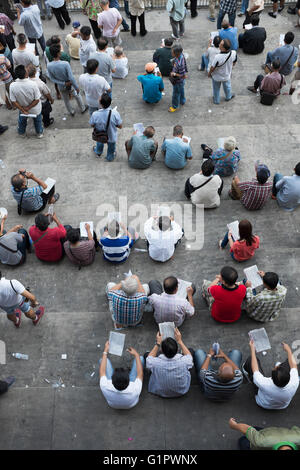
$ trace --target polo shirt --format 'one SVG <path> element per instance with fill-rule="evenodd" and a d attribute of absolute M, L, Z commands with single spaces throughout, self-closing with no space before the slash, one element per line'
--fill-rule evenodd
<path fill-rule="evenodd" d="M 155 103 L 161 100 L 162 94 L 161 92 L 164 90 L 164 84 L 162 78 L 151 73 L 152 74 L 140 75 L 136 78 L 142 84 L 143 92 L 143 98 L 145 102 L 151 103 Z"/>
<path fill-rule="evenodd" d="M 161 149 L 166 152 L 165 155 L 165 163 L 169 168 L 174 169 L 180 169 L 184 168 L 187 163 L 187 158 L 192 157 L 191 147 L 186 143 L 179 137 L 175 137 L 172 139 L 165 139 L 162 145 Z"/>
<path fill-rule="evenodd" d="M 231 46 L 231 50 L 237 50 L 239 46 L 238 43 L 237 31 L 237 27 L 230 27 L 226 29 L 221 29 L 219 32 L 219 36 L 221 40 L 228 39 L 230 40 Z"/>
<path fill-rule="evenodd" d="M 110 89 L 110 86 L 106 80 L 102 77 L 97 74 L 92 74 L 86 73 L 79 76 L 79 85 L 83 90 L 85 94 L 86 100 L 88 106 L 99 108 L 99 100 L 102 94 L 106 91 Z"/>
<path fill-rule="evenodd" d="M 208 290 L 214 299 L 211 312 L 212 316 L 215 320 L 220 322 L 229 323 L 237 321 L 240 317 L 241 313 L 241 306 L 242 302 L 245 297 L 246 293 L 246 287 L 243 285 L 237 285 L 232 289 L 228 288 L 222 284 L 223 285 L 217 285 L 211 286 Z"/>
<path fill-rule="evenodd" d="M 13 102 L 17 101 L 20 105 L 26 107 L 30 105 L 34 100 L 39 100 L 38 104 L 30 109 L 30 114 L 40 115 L 42 108 L 40 99 L 41 95 L 39 90 L 36 84 L 28 78 L 24 79 L 18 79 L 10 85 L 10 91 L 9 89 L 10 96 L 10 100 Z"/>
<path fill-rule="evenodd" d="M 111 408 L 118 409 L 128 409 L 132 408 L 137 405 L 142 388 L 142 382 L 138 377 L 134 382 L 130 381 L 128 387 L 124 390 L 120 391 L 115 388 L 112 383 L 112 380 L 107 379 L 106 375 L 100 378 L 100 388 L 108 404 Z"/>
<path fill-rule="evenodd" d="M 232 71 L 233 64 L 237 61 L 237 56 L 236 51 L 231 51 L 229 52 L 222 52 L 216 55 L 212 63 L 212 67 L 216 67 L 216 69 L 212 72 L 212 76 L 213 80 L 223 82 L 221 81 L 226 81 L 230 80 Z"/>
<path fill-rule="evenodd" d="M 62 249 L 61 239 L 65 237 L 67 232 L 63 225 L 61 223 L 58 227 L 52 228 L 47 228 L 46 231 L 42 231 L 35 226 L 30 226 L 29 233 L 31 238 L 34 244 L 35 251 L 37 258 L 43 261 L 47 261 L 52 262 L 60 260 L 63 254 Z M 43 236 L 39 241 L 36 240 Z"/>
<path fill-rule="evenodd" d="M 131 148 L 130 154 L 128 162 L 130 167 L 138 169 L 143 169 L 147 168 L 151 165 L 152 161 L 150 154 L 150 152 L 155 150 L 155 145 L 153 139 L 150 139 L 143 135 L 141 136 L 133 135 L 128 143 Z"/>
<path fill-rule="evenodd" d="M 167 358 L 164 354 L 160 354 L 158 357 L 148 356 L 146 360 L 146 368 L 151 371 L 148 387 L 148 392 L 164 397 L 176 397 L 181 396 L 187 393 L 190 387 L 191 377 L 189 370 L 193 367 L 193 357 L 189 354 L 187 355 L 177 354 L 171 359 Z"/>

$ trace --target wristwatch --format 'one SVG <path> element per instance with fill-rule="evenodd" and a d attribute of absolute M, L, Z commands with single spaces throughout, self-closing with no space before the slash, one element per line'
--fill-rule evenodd
<path fill-rule="evenodd" d="M 155 342 L 155 346 L 160 347 L 160 344 L 156 343 Z"/>
<path fill-rule="evenodd" d="M 207 356 L 208 357 L 210 357 L 211 359 L 212 355 L 208 353 Z"/>

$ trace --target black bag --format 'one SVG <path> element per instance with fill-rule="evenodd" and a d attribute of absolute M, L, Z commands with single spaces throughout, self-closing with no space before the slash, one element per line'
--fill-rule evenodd
<path fill-rule="evenodd" d="M 260 103 L 266 105 L 271 106 L 277 95 L 276 95 L 272 93 L 262 90 L 260 91 L 261 95 Z M 281 79 L 280 88 L 281 89 L 283 82 L 283 75 L 281 75 Z"/>
<path fill-rule="evenodd" d="M 21 198 L 17 208 L 18 212 L 18 215 L 21 215 L 22 213 L 22 202 L 24 194 L 25 189 L 23 189 L 22 192 Z"/>
<path fill-rule="evenodd" d="M 191 198 L 191 194 L 195 191 L 199 189 L 204 186 L 212 180 L 213 176 L 212 176 L 202 184 L 201 185 L 197 187 L 193 187 L 190 183 L 188 178 L 185 184 L 185 196 L 189 199 Z"/>
<path fill-rule="evenodd" d="M 108 129 L 110 121 L 112 111 L 110 109 L 107 121 L 105 130 L 102 130 L 100 131 L 95 128 L 93 129 L 92 138 L 93 140 L 104 144 L 107 143 L 108 143 Z"/>

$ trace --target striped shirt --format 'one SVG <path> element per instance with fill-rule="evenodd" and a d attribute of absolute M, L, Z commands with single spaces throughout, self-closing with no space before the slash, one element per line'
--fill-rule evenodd
<path fill-rule="evenodd" d="M 0 54 L 0 81 L 4 82 L 6 85 L 6 83 L 10 83 L 12 81 L 12 77 L 11 74 L 8 69 L 11 67 L 11 63 L 10 62 L 4 54 Z"/>
<path fill-rule="evenodd" d="M 177 83 L 181 83 L 185 78 L 186 73 L 187 75 L 187 70 L 186 61 L 184 56 L 183 53 L 179 56 L 180 57 L 174 59 L 172 72 L 173 72 L 180 75 L 180 77 L 176 77 L 176 81 Z"/>
<path fill-rule="evenodd" d="M 190 317 L 194 315 L 195 311 L 194 307 L 185 299 L 181 298 L 175 294 L 168 294 L 164 292 L 160 295 L 156 294 L 152 294 L 148 299 L 151 306 L 152 305 L 154 309 L 154 317 L 157 323 L 168 322 L 174 322 L 176 327 L 181 326 L 184 321 L 186 317 Z"/>
<path fill-rule="evenodd" d="M 270 197 L 272 189 L 272 182 L 267 182 L 261 185 L 257 180 L 253 179 L 252 181 L 242 182 L 238 184 L 239 189 L 243 192 L 242 196 L 241 201 L 245 208 L 249 210 L 257 210 L 263 207 L 263 206 Z"/>
<path fill-rule="evenodd" d="M 138 292 L 132 296 L 128 296 L 121 290 L 114 290 L 108 292 L 108 299 L 112 302 L 113 316 L 116 323 L 125 326 L 134 326 L 138 324 L 141 320 L 143 313 L 143 307 L 147 301 L 147 297 L 144 293 Z"/>
<path fill-rule="evenodd" d="M 271 290 L 265 289 L 256 295 L 254 295 L 251 287 L 248 287 L 246 293 L 246 310 L 250 318 L 262 322 L 275 320 L 279 315 L 282 304 L 286 296 L 287 290 L 283 285 L 278 284 L 276 290 Z"/>
<path fill-rule="evenodd" d="M 22 207 L 25 211 L 32 212 L 39 210 L 43 205 L 43 200 L 41 196 L 43 189 L 41 186 L 37 186 L 29 188 L 28 188 L 24 190 L 24 193 L 22 201 Z M 14 198 L 17 202 L 19 204 L 21 200 L 22 192 L 23 191 L 16 191 L 12 185 L 11 190 L 12 194 Z"/>
<path fill-rule="evenodd" d="M 218 371 L 207 369 L 201 369 L 199 378 L 201 383 L 201 388 L 205 396 L 210 399 L 216 401 L 227 401 L 239 388 L 243 382 L 243 376 L 242 372 L 238 369 L 234 371 L 235 376 L 232 380 L 226 383 L 219 381 L 218 376 Z"/>
<path fill-rule="evenodd" d="M 127 236 L 122 236 L 117 238 L 101 237 L 99 243 L 102 247 L 104 259 L 114 263 L 119 263 L 124 262 L 128 258 L 130 253 L 131 239 Z"/>
<path fill-rule="evenodd" d="M 167 358 L 163 353 L 157 357 L 148 356 L 146 360 L 146 368 L 152 372 L 149 380 L 148 391 L 151 393 L 164 397 L 177 397 L 186 394 L 190 388 L 191 376 L 189 371 L 193 366 L 193 360 L 190 354 L 187 355 L 177 354 L 171 359 Z"/>

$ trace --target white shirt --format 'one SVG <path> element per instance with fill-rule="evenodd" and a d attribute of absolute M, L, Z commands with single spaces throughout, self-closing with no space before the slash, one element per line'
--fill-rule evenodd
<path fill-rule="evenodd" d="M 172 221 L 170 230 L 164 231 L 159 230 L 157 225 L 157 230 L 153 229 L 153 225 L 156 220 L 152 217 L 146 221 L 144 227 L 144 233 L 149 243 L 149 254 L 152 259 L 159 261 L 164 262 L 168 260 L 173 256 L 175 249 L 175 245 L 177 242 L 183 235 L 181 227 L 176 222 Z"/>
<path fill-rule="evenodd" d="M 212 73 L 212 78 L 216 81 L 226 81 L 230 80 L 232 71 L 233 63 L 235 63 L 237 59 L 237 56 L 236 51 L 230 51 L 227 53 L 220 53 L 215 56 L 211 65 L 216 68 Z M 225 60 L 227 59 L 230 54 L 229 60 Z"/>
<path fill-rule="evenodd" d="M 203 204 L 205 208 L 214 208 L 219 207 L 220 203 L 220 197 L 218 191 L 222 183 L 221 178 L 217 175 L 205 176 L 199 173 L 197 173 L 191 177 L 189 181 L 193 187 L 197 187 L 201 185 L 206 181 L 213 178 L 201 188 L 195 191 L 191 195 L 191 200 L 193 204 Z"/>
<path fill-rule="evenodd" d="M 42 108 L 40 99 L 41 95 L 39 90 L 36 84 L 28 78 L 23 79 L 16 79 L 16 81 L 11 84 L 10 89 L 10 100 L 14 102 L 16 101 L 22 106 L 28 107 L 34 100 L 39 100 L 38 104 L 33 107 L 29 110 L 29 114 L 33 114 L 40 115 Z"/>
<path fill-rule="evenodd" d="M 86 73 L 79 76 L 79 85 L 83 90 L 85 94 L 88 106 L 99 108 L 99 100 L 102 94 L 106 91 L 110 89 L 110 86 L 106 80 L 101 76 L 97 74 L 90 74 Z"/>
<path fill-rule="evenodd" d="M 126 57 L 122 57 L 124 58 L 116 59 L 115 60 L 115 67 L 116 69 L 115 73 L 112 73 L 112 77 L 115 78 L 123 79 L 124 78 L 128 75 L 128 58 Z"/>
<path fill-rule="evenodd" d="M 132 408 L 137 405 L 142 388 L 142 381 L 138 378 L 133 382 L 129 382 L 128 387 L 124 390 L 120 391 L 115 388 L 112 383 L 112 380 L 108 380 L 106 376 L 102 376 L 100 379 L 100 388 L 109 406 L 116 409 L 128 409 Z"/>
<path fill-rule="evenodd" d="M 55 8 L 59 8 L 63 6 L 65 2 L 65 0 L 47 0 L 48 4 L 52 7 Z"/>
<path fill-rule="evenodd" d="M 296 392 L 299 385 L 299 376 L 297 368 L 292 368 L 290 371 L 290 380 L 288 384 L 284 387 L 279 387 L 274 384 L 272 378 L 268 378 L 263 376 L 259 371 L 254 372 L 253 376 L 253 380 L 255 384 L 259 389 L 258 393 L 256 396 L 256 403 L 263 408 L 268 409 L 283 409 L 287 408 Z"/>
<path fill-rule="evenodd" d="M 40 92 L 41 96 L 41 102 L 46 102 L 47 100 L 47 95 L 51 94 L 50 90 L 46 84 L 39 78 L 37 77 L 33 77 L 35 78 L 30 78 L 31 81 L 36 84 Z"/>
<path fill-rule="evenodd" d="M 0 281 L 0 307 L 11 307 L 16 306 L 21 304 L 24 299 L 21 293 L 24 292 L 25 288 L 20 282 L 15 279 L 11 281 L 5 279 L 3 276 Z M 11 282 L 13 286 L 12 289 Z"/>
<path fill-rule="evenodd" d="M 205 54 L 208 59 L 209 59 L 208 66 L 208 70 L 209 70 L 216 55 L 220 53 L 220 49 L 214 46 L 210 46 L 207 50 Z"/>
<path fill-rule="evenodd" d="M 88 40 L 84 40 L 80 37 L 80 47 L 79 52 L 80 62 L 83 67 L 86 67 L 87 60 L 88 60 L 90 55 L 94 52 L 96 52 L 97 48 L 94 40 L 91 35 Z"/>
<path fill-rule="evenodd" d="M 25 49 L 24 50 L 14 49 L 13 48 L 12 54 L 14 66 L 15 67 L 19 65 L 23 65 L 26 67 L 30 64 L 34 64 L 37 68 L 39 65 L 39 56 L 37 56 L 31 52 Z"/>

